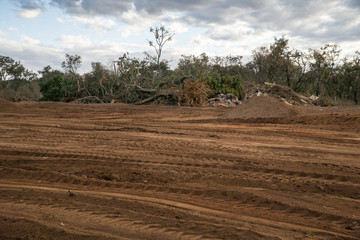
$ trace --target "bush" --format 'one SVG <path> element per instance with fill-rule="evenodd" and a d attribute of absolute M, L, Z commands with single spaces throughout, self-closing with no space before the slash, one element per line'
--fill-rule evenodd
<path fill-rule="evenodd" d="M 64 81 L 64 77 L 62 76 L 56 76 L 54 77 L 48 81 L 41 83 L 40 84 L 40 90 L 43 95 L 44 96 L 40 99 L 43 101 L 61 101 L 64 96 L 65 96 L 65 92 L 63 88 Z"/>
<path fill-rule="evenodd" d="M 212 91 L 213 91 L 214 95 L 222 93 L 225 94 L 230 93 L 240 98 L 244 92 L 244 89 L 241 76 L 239 74 L 231 76 L 230 74 L 220 75 L 219 73 L 215 73 L 211 75 L 210 75 L 206 78 L 206 82 Z"/>
<path fill-rule="evenodd" d="M 84 97 L 84 93 L 78 91 L 78 86 L 76 80 L 71 79 L 67 77 L 61 77 L 63 78 L 61 87 L 61 91 L 63 94 L 61 101 L 70 102 L 75 100 L 80 97 Z"/>

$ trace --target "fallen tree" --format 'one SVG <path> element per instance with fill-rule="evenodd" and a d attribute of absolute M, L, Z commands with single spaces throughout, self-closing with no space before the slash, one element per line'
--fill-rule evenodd
<path fill-rule="evenodd" d="M 96 96 L 88 96 L 74 100 L 74 102 L 83 104 L 88 103 L 103 103 L 105 102 Z"/>
<path fill-rule="evenodd" d="M 211 91 L 206 84 L 201 78 L 195 80 L 190 78 L 180 84 L 180 88 L 174 87 L 167 89 L 149 89 L 143 88 L 137 85 L 135 85 L 136 90 L 144 93 L 153 94 L 153 95 L 145 99 L 139 101 L 134 104 L 138 105 L 145 104 L 155 100 L 161 97 L 171 98 L 175 100 L 178 105 L 187 106 L 195 106 L 204 105 Z"/>
<path fill-rule="evenodd" d="M 136 85 L 136 90 L 141 92 L 146 93 L 154 94 L 154 95 L 145 99 L 138 101 L 133 104 L 138 105 L 139 105 L 147 103 L 155 100 L 160 97 L 164 96 L 165 97 L 171 97 L 175 99 L 177 99 L 179 95 L 179 90 L 177 89 L 172 88 L 168 89 L 159 89 L 161 90 L 153 89 L 146 89 Z"/>

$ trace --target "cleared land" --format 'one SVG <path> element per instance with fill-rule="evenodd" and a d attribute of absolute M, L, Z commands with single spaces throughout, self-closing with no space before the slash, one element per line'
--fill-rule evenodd
<path fill-rule="evenodd" d="M 293 107 L 270 97 L 257 97 L 236 108 L 198 108 L 167 106 L 135 106 L 120 104 L 84 105 L 57 103 L 11 103 L 0 100 L 0 239 L 360 239 L 360 108 L 353 107 L 341 108 Z"/>

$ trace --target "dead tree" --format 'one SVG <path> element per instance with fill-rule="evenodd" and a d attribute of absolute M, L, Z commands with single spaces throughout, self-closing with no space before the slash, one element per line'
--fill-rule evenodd
<path fill-rule="evenodd" d="M 159 89 L 161 90 L 153 89 L 146 89 L 141 87 L 137 85 L 135 85 L 137 91 L 138 91 L 146 93 L 154 94 L 154 95 L 150 97 L 139 101 L 133 104 L 138 105 L 139 105 L 147 103 L 155 100 L 158 98 L 163 96 L 168 97 L 178 98 L 179 94 L 179 90 L 177 89 L 169 88 L 171 89 Z"/>

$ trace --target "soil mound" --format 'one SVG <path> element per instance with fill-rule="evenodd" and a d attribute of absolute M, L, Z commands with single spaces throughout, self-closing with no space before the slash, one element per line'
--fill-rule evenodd
<path fill-rule="evenodd" d="M 270 118 L 287 116 L 296 114 L 295 107 L 290 105 L 279 99 L 274 97 L 261 95 L 262 96 L 256 96 L 251 98 L 246 102 L 242 104 L 228 112 L 221 117 L 228 118 Z"/>
<path fill-rule="evenodd" d="M 12 112 L 10 113 L 17 112 L 24 112 L 25 110 L 25 109 L 21 107 L 14 103 L 8 101 L 4 99 L 0 98 L 0 113 L 3 112 Z"/>

